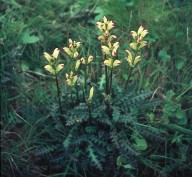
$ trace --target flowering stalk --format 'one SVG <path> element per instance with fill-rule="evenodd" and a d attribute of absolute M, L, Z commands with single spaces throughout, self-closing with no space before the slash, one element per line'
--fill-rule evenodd
<path fill-rule="evenodd" d="M 112 43 L 112 40 L 116 38 L 116 36 L 110 34 L 111 29 L 115 27 L 114 23 L 111 21 L 107 20 L 107 19 L 104 15 L 103 19 L 103 23 L 101 22 L 97 22 L 96 25 L 97 25 L 99 29 L 102 33 L 98 38 L 102 43 L 101 49 L 104 55 L 105 74 L 106 80 L 106 95 L 107 95 L 111 94 L 112 88 L 111 89 L 112 83 L 112 73 L 113 68 L 121 64 L 121 63 L 119 60 L 113 59 L 117 57 L 117 51 L 119 46 L 119 42 Z M 111 70 L 111 74 L 109 77 L 109 70 Z"/>
<path fill-rule="evenodd" d="M 44 56 L 47 60 L 49 64 L 44 67 L 44 69 L 48 71 L 55 76 L 55 78 L 57 90 L 58 101 L 59 105 L 60 113 L 62 113 L 62 108 L 61 103 L 60 92 L 58 80 L 58 72 L 62 69 L 64 68 L 64 64 L 57 64 L 58 54 L 59 56 L 60 49 L 56 48 L 53 53 L 52 55 L 47 54 L 49 53 L 44 52 Z"/>
<path fill-rule="evenodd" d="M 85 92 L 87 92 L 87 83 L 88 75 L 89 65 L 93 60 L 94 59 L 92 55 L 91 55 L 87 58 L 83 58 L 83 57 L 76 62 L 75 70 L 79 70 L 78 69 L 80 65 L 81 64 L 85 65 L 85 69 L 84 80 L 84 84 L 83 93 L 85 89 Z"/>
<path fill-rule="evenodd" d="M 58 100 L 60 112 L 61 114 L 62 112 L 61 99 L 59 86 L 57 74 L 56 73 L 55 78 L 57 89 Z"/>
<path fill-rule="evenodd" d="M 117 38 L 116 37 L 115 35 L 111 35 L 110 33 L 111 29 L 115 27 L 114 23 L 111 21 L 107 20 L 107 19 L 104 15 L 103 19 L 103 23 L 101 22 L 97 22 L 96 24 L 101 32 L 102 33 L 98 38 L 102 43 L 101 49 L 103 54 L 105 69 L 105 80 L 106 78 L 105 87 L 105 94 L 103 94 L 105 98 L 106 109 L 106 113 L 109 117 L 113 116 L 111 115 L 110 106 L 110 99 L 112 91 L 112 83 L 113 69 L 117 66 L 121 64 L 120 60 L 118 60 L 116 59 L 117 55 L 117 51 L 119 46 L 119 42 L 112 43 L 113 39 Z M 109 76 L 109 71 L 111 71 L 110 74 Z"/>
<path fill-rule="evenodd" d="M 69 43 L 68 47 L 64 47 L 63 49 L 65 53 L 69 56 L 70 60 L 71 66 L 70 65 L 71 72 L 70 74 L 66 74 L 66 80 L 67 78 L 66 82 L 69 87 L 70 87 L 71 93 L 71 100 L 72 98 L 72 87 L 74 87 L 76 91 L 76 98 L 78 102 L 79 98 L 79 94 L 77 80 L 78 76 L 73 76 L 74 72 L 76 72 L 76 68 L 75 64 L 78 59 L 77 58 L 79 55 L 78 48 L 80 47 L 81 43 L 81 42 L 72 41 L 72 39 L 69 39 Z"/>
<path fill-rule="evenodd" d="M 94 92 L 94 88 L 93 86 L 90 90 L 88 99 L 86 101 L 87 107 L 88 105 L 89 118 L 91 118 L 92 117 L 91 112 L 91 108 L 92 100 Z"/>
<path fill-rule="evenodd" d="M 126 60 L 127 60 L 128 63 L 131 68 L 130 68 L 128 73 L 128 77 L 126 81 L 125 88 L 126 89 L 128 84 L 133 70 L 137 63 L 141 60 L 141 56 L 139 54 L 137 57 L 138 52 L 145 46 L 147 45 L 147 42 L 143 40 L 146 35 L 148 34 L 148 30 L 144 29 L 144 27 L 142 26 L 140 26 L 137 32 L 133 31 L 131 31 L 131 35 L 132 35 L 134 41 L 130 44 L 130 47 L 132 51 L 126 50 L 127 55 L 128 55 Z"/>

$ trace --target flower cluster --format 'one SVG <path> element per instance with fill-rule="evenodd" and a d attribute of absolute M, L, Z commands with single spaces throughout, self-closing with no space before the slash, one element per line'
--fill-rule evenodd
<path fill-rule="evenodd" d="M 72 41 L 72 39 L 69 39 L 69 47 L 64 47 L 63 49 L 69 56 L 73 58 L 77 58 L 79 54 L 78 51 L 79 46 L 80 48 L 81 42 Z"/>
<path fill-rule="evenodd" d="M 102 33 L 103 34 L 98 37 L 98 38 L 101 42 L 105 43 L 106 41 L 107 43 L 110 42 L 115 38 L 117 37 L 114 35 L 110 35 L 112 36 L 108 35 L 111 33 L 109 33 L 111 29 L 115 27 L 115 25 L 112 21 L 108 21 L 106 17 L 104 15 L 103 20 L 105 22 L 101 23 L 103 22 L 97 22 L 96 24 L 99 29 Z"/>
<path fill-rule="evenodd" d="M 135 50 L 139 50 L 145 46 L 148 44 L 146 43 L 148 42 L 144 41 L 143 40 L 146 35 L 147 33 L 148 35 L 148 30 L 144 29 L 143 25 L 142 27 L 141 25 L 138 30 L 138 32 L 134 31 L 131 31 L 131 34 L 133 38 L 135 41 L 130 44 L 130 47 Z"/>
<path fill-rule="evenodd" d="M 117 36 L 110 34 L 110 30 L 115 27 L 114 23 L 112 21 L 108 21 L 106 17 L 104 15 L 103 20 L 105 22 L 97 22 L 96 24 L 102 33 L 98 38 L 102 43 L 101 49 L 103 53 L 106 57 L 105 58 L 104 64 L 110 68 L 111 69 L 121 64 L 120 60 L 114 59 L 114 56 L 116 59 L 117 55 L 117 51 L 119 47 L 119 42 L 116 42 L 112 44 L 112 40 L 117 38 L 115 37 Z"/>
<path fill-rule="evenodd" d="M 71 70 L 70 74 L 65 73 L 67 74 L 65 75 L 67 80 L 66 81 L 67 85 L 71 87 L 74 86 L 77 81 L 78 77 L 76 74 L 74 77 L 74 74 Z"/>
<path fill-rule="evenodd" d="M 128 50 L 126 50 L 127 56 L 128 54 L 127 59 L 127 61 L 130 66 L 133 67 L 141 60 L 141 56 L 137 55 L 140 50 L 141 49 L 148 44 L 146 43 L 148 42 L 144 41 L 144 37 L 148 34 L 148 30 L 144 29 L 143 25 L 142 27 L 141 25 L 136 33 L 136 31 L 131 31 L 131 35 L 132 35 L 134 41 L 130 44 L 130 48 L 134 51 L 132 52 Z M 134 52 L 134 56 L 133 58 L 133 54 Z"/>
<path fill-rule="evenodd" d="M 64 68 L 64 64 L 57 64 L 58 54 L 59 56 L 60 49 L 56 48 L 53 53 L 52 55 L 47 54 L 49 53 L 44 52 L 44 56 L 47 60 L 47 61 L 50 63 L 43 68 L 48 71 L 52 74 L 55 75 L 63 68 Z"/>
<path fill-rule="evenodd" d="M 83 57 L 81 59 L 77 60 L 75 68 L 77 71 L 78 69 L 81 63 L 82 64 L 87 65 L 93 61 L 94 58 L 91 54 L 87 59 Z"/>

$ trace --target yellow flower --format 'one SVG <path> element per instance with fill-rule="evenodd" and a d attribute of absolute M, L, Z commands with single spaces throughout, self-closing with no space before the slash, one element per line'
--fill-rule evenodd
<path fill-rule="evenodd" d="M 52 62 L 50 61 L 54 58 L 48 54 L 49 53 L 44 52 L 44 56 L 47 60 L 48 62 Z"/>
<path fill-rule="evenodd" d="M 106 46 L 101 46 L 101 49 L 104 54 L 110 55 L 110 48 Z"/>
<path fill-rule="evenodd" d="M 112 69 L 113 68 L 120 65 L 121 63 L 121 61 L 119 60 L 115 60 L 114 62 L 114 60 L 110 58 L 106 60 L 105 59 L 104 64 Z"/>
<path fill-rule="evenodd" d="M 132 54 L 129 50 L 126 50 L 127 55 L 128 53 L 127 61 L 130 66 L 133 67 L 141 60 L 141 56 L 138 56 L 133 59 Z"/>
<path fill-rule="evenodd" d="M 130 47 L 135 50 L 139 49 L 137 48 L 137 44 L 138 43 L 134 42 L 130 44 Z"/>
<path fill-rule="evenodd" d="M 91 87 L 89 94 L 88 101 L 91 101 L 94 93 L 94 87 Z"/>
<path fill-rule="evenodd" d="M 81 62 L 80 60 L 77 60 L 75 67 L 75 70 L 78 70 L 79 66 L 80 66 Z"/>
<path fill-rule="evenodd" d="M 57 59 L 59 54 L 60 50 L 59 48 L 56 48 L 53 53 L 52 56 L 56 59 Z"/>
<path fill-rule="evenodd" d="M 51 65 L 47 65 L 43 68 L 48 71 L 52 74 L 55 75 L 56 72 Z"/>
<path fill-rule="evenodd" d="M 56 62 L 51 62 L 57 59 L 60 51 L 60 49 L 56 48 L 53 53 L 52 55 L 47 54 L 49 53 L 44 52 L 44 56 L 50 64 L 45 66 L 44 69 L 48 71 L 52 74 L 54 75 L 60 71 L 64 66 L 64 64 L 58 64 L 57 66 Z"/>
<path fill-rule="evenodd" d="M 57 59 L 59 54 L 60 50 L 61 49 L 58 48 L 54 49 L 54 51 L 52 55 L 47 54 L 49 53 L 44 52 L 44 57 L 48 60 L 46 61 L 50 62 L 54 59 Z"/>
<path fill-rule="evenodd" d="M 65 75 L 67 80 L 66 81 L 67 85 L 70 86 L 74 86 L 77 81 L 78 77 L 77 75 L 75 76 L 73 76 L 73 72 L 71 70 L 70 74 L 65 73 L 67 74 Z"/>
<path fill-rule="evenodd" d="M 138 37 L 140 41 L 148 34 L 148 30 L 145 30 L 143 26 L 140 26 L 137 32 L 133 31 L 131 31 L 131 36 L 132 34 L 133 39 L 138 39 Z"/>
<path fill-rule="evenodd" d="M 72 41 L 72 39 L 69 39 L 69 47 L 64 47 L 63 49 L 67 54 L 73 58 L 77 58 L 79 54 L 77 50 L 80 46 L 81 44 L 81 42 Z"/>
<path fill-rule="evenodd" d="M 57 73 L 62 69 L 64 68 L 64 64 L 59 64 L 56 68 L 56 73 Z"/>
<path fill-rule="evenodd" d="M 114 35 L 110 35 L 110 36 L 107 41 L 107 43 L 112 42 L 112 40 L 118 38 Z"/>
<path fill-rule="evenodd" d="M 101 46 L 101 50 L 104 51 L 102 52 L 110 56 L 112 55 L 113 56 L 117 56 L 117 51 L 119 47 L 119 42 L 114 43 L 113 46 L 109 41 L 108 46 L 109 47 L 105 46 Z"/>
<path fill-rule="evenodd" d="M 112 21 L 108 21 L 108 20 L 104 15 L 103 20 L 105 22 L 101 23 L 103 22 L 97 22 L 96 24 L 100 31 L 105 33 L 105 36 L 108 36 L 110 30 L 115 27 L 115 25 Z"/>
<path fill-rule="evenodd" d="M 146 41 L 143 41 L 139 43 L 139 45 L 138 50 L 139 50 L 148 44 L 147 43 Z"/>

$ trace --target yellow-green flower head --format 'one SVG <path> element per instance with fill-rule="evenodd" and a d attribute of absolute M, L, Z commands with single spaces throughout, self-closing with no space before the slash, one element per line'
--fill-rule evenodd
<path fill-rule="evenodd" d="M 79 54 L 78 51 L 77 51 L 81 44 L 81 42 L 71 41 L 73 40 L 69 39 L 69 47 L 64 47 L 63 49 L 69 56 L 73 58 L 77 58 Z"/>
<path fill-rule="evenodd" d="M 104 61 L 104 65 L 105 65 L 112 69 L 115 67 L 120 65 L 121 63 L 121 61 L 119 60 L 114 60 L 111 58 L 108 59 Z"/>
<path fill-rule="evenodd" d="M 108 55 L 111 56 L 117 56 L 117 51 L 119 47 L 119 42 L 117 42 L 112 45 L 110 41 L 108 44 L 108 46 L 101 46 L 101 49 L 103 53 Z"/>
<path fill-rule="evenodd" d="M 78 77 L 77 75 L 75 76 L 73 76 L 73 72 L 71 70 L 70 74 L 65 73 L 67 74 L 65 75 L 67 80 L 66 81 L 67 85 L 70 86 L 74 86 L 77 81 Z"/>
<path fill-rule="evenodd" d="M 89 59 L 87 59 L 83 57 L 81 59 L 77 60 L 75 68 L 77 71 L 78 69 L 81 63 L 82 64 L 88 64 L 92 62 L 94 58 L 91 54 L 88 58 Z"/>
<path fill-rule="evenodd" d="M 52 55 L 47 54 L 49 53 L 44 52 L 44 56 L 50 64 L 45 66 L 44 69 L 48 71 L 52 74 L 54 75 L 59 72 L 63 67 L 64 69 L 64 64 L 60 64 L 56 65 L 56 64 L 52 62 L 56 60 L 57 60 L 60 50 L 59 48 L 56 48 L 53 53 Z"/>
<path fill-rule="evenodd" d="M 49 62 L 54 61 L 52 60 L 57 59 L 59 54 L 60 50 L 61 49 L 58 48 L 54 49 L 54 51 L 52 55 L 47 54 L 49 53 L 44 52 L 43 56 L 44 54 L 44 56 L 47 60 Z"/>
<path fill-rule="evenodd" d="M 131 31 L 131 33 L 132 37 L 138 41 L 138 42 L 142 41 L 143 38 L 148 34 L 148 30 L 144 29 L 143 25 L 142 27 L 141 25 L 136 33 L 136 31 Z"/>
<path fill-rule="evenodd" d="M 141 60 L 141 56 L 137 56 L 134 58 L 132 57 L 132 53 L 128 50 L 126 50 L 127 56 L 128 54 L 126 61 L 127 59 L 128 64 L 132 67 L 133 67 Z"/>
<path fill-rule="evenodd" d="M 113 27 L 114 29 L 115 25 L 112 21 L 108 21 L 106 17 L 104 15 L 103 20 L 105 22 L 101 23 L 103 22 L 97 22 L 96 24 L 100 31 L 105 33 L 105 37 L 107 34 L 107 37 L 109 32 Z"/>
<path fill-rule="evenodd" d="M 43 68 L 48 71 L 52 74 L 54 75 L 60 71 L 60 70 L 64 68 L 64 64 L 58 64 L 55 70 L 53 67 L 54 66 L 48 65 L 47 65 Z"/>

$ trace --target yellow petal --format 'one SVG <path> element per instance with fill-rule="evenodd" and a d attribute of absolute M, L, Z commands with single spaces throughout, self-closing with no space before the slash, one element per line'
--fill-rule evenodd
<path fill-rule="evenodd" d="M 127 55 L 128 53 L 127 62 L 130 64 L 128 65 L 132 65 L 132 63 L 133 61 L 131 52 L 128 50 L 126 50 Z"/>
<path fill-rule="evenodd" d="M 137 33 L 134 31 L 130 31 L 132 32 L 130 33 L 135 40 L 137 36 Z"/>
<path fill-rule="evenodd" d="M 112 63 L 113 65 L 113 59 L 109 58 L 109 59 L 104 61 L 104 64 L 109 67 L 112 68 L 113 67 Z"/>
<path fill-rule="evenodd" d="M 78 69 L 81 63 L 81 60 L 77 60 L 75 67 L 75 70 L 79 70 Z"/>
<path fill-rule="evenodd" d="M 88 58 L 88 64 L 93 61 L 94 58 L 91 54 Z"/>
<path fill-rule="evenodd" d="M 69 79 L 67 79 L 66 82 L 67 85 L 71 86 L 72 84 L 71 80 Z"/>
<path fill-rule="evenodd" d="M 108 37 L 109 35 L 109 33 L 107 29 L 104 33 L 105 37 Z"/>
<path fill-rule="evenodd" d="M 76 48 L 79 48 L 81 44 L 81 42 L 77 42 L 76 44 Z"/>
<path fill-rule="evenodd" d="M 76 81 L 77 83 L 78 76 L 74 76 L 72 83 L 72 85 L 75 85 Z"/>
<path fill-rule="evenodd" d="M 141 56 L 136 56 L 138 57 L 135 57 L 134 61 L 134 65 L 135 65 L 141 60 Z"/>
<path fill-rule="evenodd" d="M 144 28 L 143 26 L 140 26 L 137 33 L 139 35 L 143 32 Z"/>
<path fill-rule="evenodd" d="M 52 57 L 47 53 L 45 51 L 44 54 L 43 54 L 45 58 L 46 58 L 48 62 L 51 62 Z"/>
<path fill-rule="evenodd" d="M 108 31 L 115 27 L 115 24 L 111 21 L 109 21 L 107 27 L 107 29 Z"/>
<path fill-rule="evenodd" d="M 69 80 L 69 74 L 66 73 L 65 75 L 67 80 L 68 78 Z"/>
<path fill-rule="evenodd" d="M 110 49 L 106 46 L 101 46 L 101 50 L 104 51 L 102 52 L 108 55 L 110 55 Z"/>
<path fill-rule="evenodd" d="M 80 61 L 82 64 L 86 64 L 86 62 L 85 58 L 82 57 L 80 60 Z"/>
<path fill-rule="evenodd" d="M 47 65 L 43 68 L 46 70 L 50 72 L 50 73 L 55 75 L 55 71 L 52 67 L 51 65 Z"/>
<path fill-rule="evenodd" d="M 109 43 L 110 42 L 114 39 L 117 38 L 115 35 L 110 35 L 110 37 L 109 37 L 107 42 Z"/>
<path fill-rule="evenodd" d="M 79 54 L 78 54 L 77 50 L 75 53 L 74 51 L 73 57 L 76 58 L 77 58 Z"/>
<path fill-rule="evenodd" d="M 91 87 L 89 94 L 89 96 L 88 101 L 92 100 L 92 99 L 94 92 L 94 87 Z"/>
<path fill-rule="evenodd" d="M 147 33 L 148 35 L 148 30 L 144 30 L 141 32 L 141 36 L 143 39 L 146 35 Z"/>
<path fill-rule="evenodd" d="M 63 49 L 70 57 L 72 54 L 72 53 L 70 49 L 66 47 L 63 48 Z"/>
<path fill-rule="evenodd" d="M 103 32 L 103 30 L 104 24 L 100 22 L 97 22 L 96 24 L 99 29 L 99 30 Z"/>
<path fill-rule="evenodd" d="M 141 43 L 140 41 L 140 44 L 138 48 L 139 49 L 140 49 L 147 45 L 147 42 L 146 41 L 142 41 Z"/>
<path fill-rule="evenodd" d="M 98 40 L 102 41 L 100 42 L 105 42 L 105 37 L 101 35 L 98 37 Z"/>
<path fill-rule="evenodd" d="M 56 72 L 58 72 L 62 69 L 64 68 L 64 64 L 59 64 L 56 69 Z"/>
<path fill-rule="evenodd" d="M 106 25 L 108 21 L 106 17 L 104 15 L 103 20 Z"/>
<path fill-rule="evenodd" d="M 54 54 L 52 54 L 55 59 L 57 59 L 59 54 L 60 50 L 59 48 L 56 48 L 53 53 Z"/>
<path fill-rule="evenodd" d="M 113 49 L 112 52 L 112 56 L 117 56 L 117 50 Z"/>
<path fill-rule="evenodd" d="M 130 47 L 135 50 L 137 50 L 137 43 L 134 42 L 130 44 Z"/>
<path fill-rule="evenodd" d="M 69 40 L 69 44 L 72 44 L 73 43 L 72 39 L 69 38 L 68 42 Z"/>
<path fill-rule="evenodd" d="M 113 63 L 113 67 L 119 66 L 121 63 L 121 61 L 119 60 L 115 60 Z"/>

